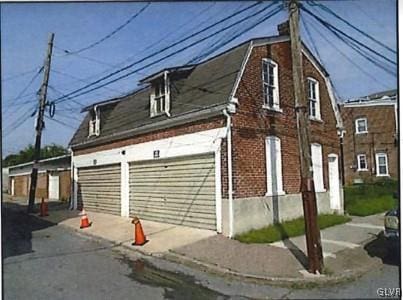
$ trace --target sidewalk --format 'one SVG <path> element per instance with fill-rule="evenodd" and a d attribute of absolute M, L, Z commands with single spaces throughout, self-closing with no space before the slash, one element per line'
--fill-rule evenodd
<path fill-rule="evenodd" d="M 48 221 L 74 230 L 82 234 L 98 238 L 106 239 L 116 245 L 139 251 L 143 254 L 162 258 L 223 275 L 239 277 L 247 279 L 284 283 L 329 282 L 345 280 L 361 275 L 371 269 L 379 267 L 382 262 L 380 258 L 371 256 L 364 248 L 366 244 L 375 239 L 382 230 L 383 214 L 362 218 L 355 218 L 349 223 L 328 228 L 321 231 L 323 249 L 325 260 L 325 275 L 316 276 L 306 273 L 305 236 L 296 237 L 291 239 L 271 244 L 245 244 L 227 238 L 212 231 L 198 229 L 182 226 L 159 223 L 145 220 L 140 220 L 146 236 L 149 241 L 141 247 L 131 245 L 133 238 L 134 226 L 129 218 L 87 211 L 92 227 L 79 230 L 80 220 L 79 212 L 65 209 L 56 208 L 49 211 L 50 216 L 43 218 Z"/>

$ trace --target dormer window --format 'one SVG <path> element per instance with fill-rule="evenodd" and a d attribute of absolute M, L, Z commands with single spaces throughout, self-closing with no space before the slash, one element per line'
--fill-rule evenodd
<path fill-rule="evenodd" d="M 150 98 L 150 117 L 158 116 L 166 113 L 169 117 L 170 103 L 170 95 L 169 82 L 168 73 L 169 72 L 165 71 L 162 77 L 156 79 L 152 82 Z"/>
<path fill-rule="evenodd" d="M 89 137 L 94 136 L 99 136 L 100 134 L 100 118 L 99 109 L 96 108 L 98 107 L 94 107 L 94 109 L 90 111 L 91 116 L 91 120 L 89 122 L 89 133 L 88 135 Z"/>

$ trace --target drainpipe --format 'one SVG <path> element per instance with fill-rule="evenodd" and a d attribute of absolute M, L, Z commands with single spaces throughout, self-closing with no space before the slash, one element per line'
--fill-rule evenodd
<path fill-rule="evenodd" d="M 229 212 L 229 238 L 233 238 L 233 225 L 234 221 L 233 206 L 233 192 L 232 171 L 232 143 L 231 134 L 232 136 L 231 129 L 231 116 L 227 111 L 227 109 L 224 109 L 223 112 L 227 119 L 227 158 L 228 180 L 228 196 L 229 206 L 228 204 Z"/>

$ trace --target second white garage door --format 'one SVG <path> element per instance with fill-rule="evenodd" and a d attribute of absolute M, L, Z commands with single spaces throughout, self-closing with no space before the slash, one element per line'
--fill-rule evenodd
<path fill-rule="evenodd" d="M 170 159 L 154 160 L 142 162 L 130 163 L 130 215 L 150 220 L 167 223 L 176 224 L 206 229 L 216 230 L 215 178 L 215 162 L 213 154 L 208 154 Z"/>

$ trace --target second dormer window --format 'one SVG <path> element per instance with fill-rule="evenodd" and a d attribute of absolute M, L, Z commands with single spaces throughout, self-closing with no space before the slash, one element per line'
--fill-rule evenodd
<path fill-rule="evenodd" d="M 150 96 L 150 117 L 166 114 L 169 116 L 170 103 L 169 86 L 168 74 L 165 71 L 163 77 L 155 80 L 152 84 L 152 88 Z"/>
<path fill-rule="evenodd" d="M 100 132 L 100 123 L 99 110 L 96 108 L 95 108 L 90 112 L 91 116 L 91 120 L 89 122 L 89 133 L 88 135 L 89 137 L 94 136 L 99 136 Z"/>

